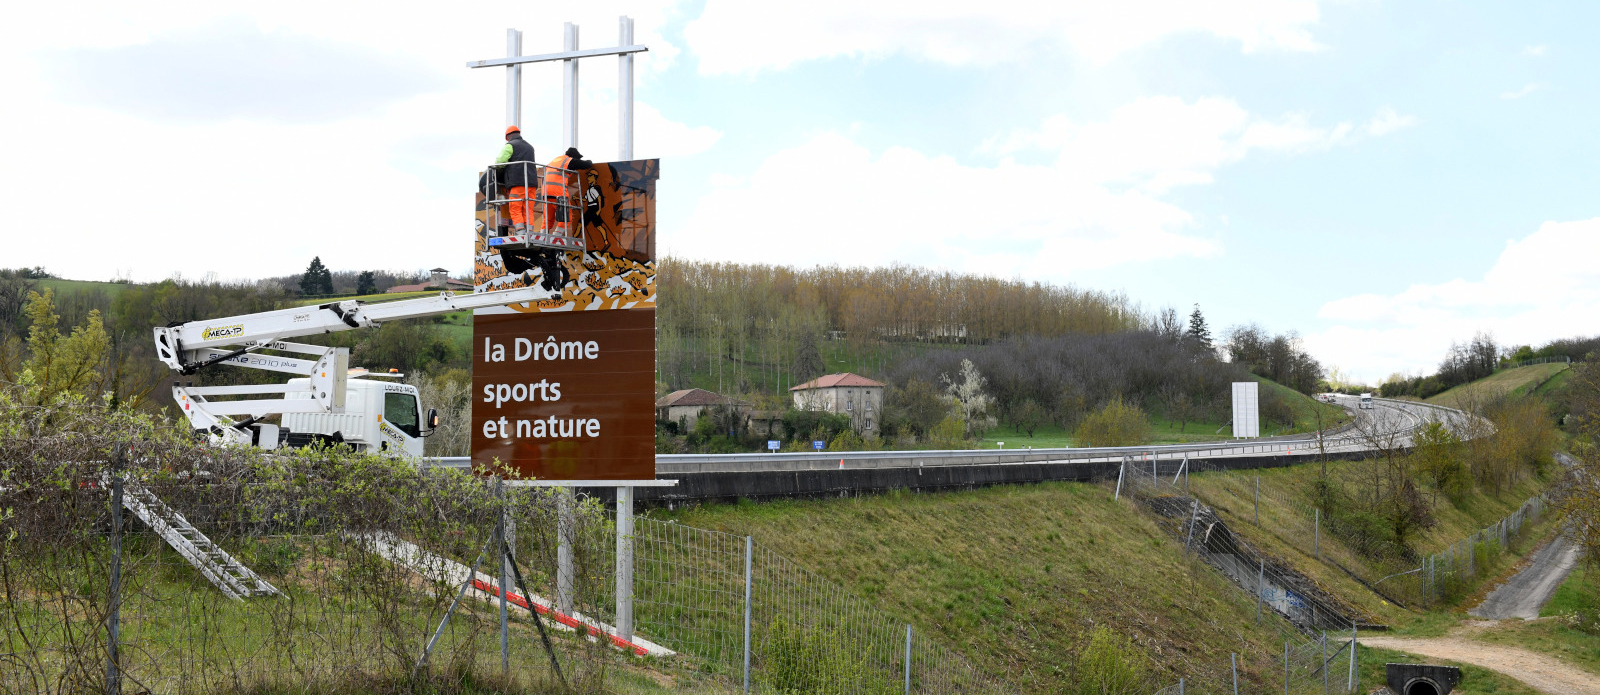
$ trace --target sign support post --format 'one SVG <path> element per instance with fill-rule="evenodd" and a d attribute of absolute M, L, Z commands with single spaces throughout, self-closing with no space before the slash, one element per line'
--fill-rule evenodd
<path fill-rule="evenodd" d="M 633 53 L 647 51 L 647 47 L 633 44 L 633 19 L 623 15 L 619 20 L 619 44 L 614 48 L 579 50 L 579 27 L 569 21 L 563 24 L 563 52 L 526 56 L 522 54 L 522 31 L 507 28 L 507 58 L 467 62 L 469 68 L 505 66 L 507 70 L 507 126 L 521 126 L 521 65 L 529 63 L 561 61 L 563 73 L 561 148 L 578 147 L 579 62 L 582 58 L 618 55 L 619 154 L 622 161 L 632 160 L 633 152 Z M 617 550 L 616 581 L 617 631 L 625 639 L 630 639 L 633 631 L 633 489 L 635 485 L 673 484 L 677 481 L 629 480 L 629 485 L 617 487 Z M 548 481 L 563 489 L 558 493 L 558 533 L 556 606 L 561 612 L 572 613 L 575 603 L 572 537 L 576 521 L 573 489 L 583 483 L 593 483 L 601 481 Z M 546 481 L 529 481 L 541 485 Z"/>

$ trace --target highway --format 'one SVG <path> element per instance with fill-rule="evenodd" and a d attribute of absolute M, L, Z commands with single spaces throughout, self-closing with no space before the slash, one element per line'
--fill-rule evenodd
<path fill-rule="evenodd" d="M 709 473 L 749 473 L 987 465 L 1018 465 L 1052 463 L 1113 463 L 1125 460 L 1175 462 L 1187 458 L 1221 458 L 1305 455 L 1323 453 L 1342 455 L 1409 446 L 1413 432 L 1429 420 L 1439 420 L 1462 432 L 1468 416 L 1462 411 L 1410 401 L 1374 398 L 1374 409 L 1359 410 L 1357 396 L 1336 396 L 1336 404 L 1358 415 L 1355 423 L 1336 431 L 1265 438 L 1191 444 L 1149 445 L 1121 447 L 981 450 L 939 450 L 716 454 L 657 454 L 657 478 L 667 479 L 680 474 Z M 469 457 L 425 458 L 426 465 L 467 468 Z"/>

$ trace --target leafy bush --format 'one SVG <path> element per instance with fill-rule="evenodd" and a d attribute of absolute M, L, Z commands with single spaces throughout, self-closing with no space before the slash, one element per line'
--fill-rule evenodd
<path fill-rule="evenodd" d="M 1087 645 L 1079 655 L 1076 667 L 1074 689 L 1070 691 L 1076 695 L 1119 695 L 1149 692 L 1147 685 L 1150 678 L 1148 658 L 1133 645 L 1130 639 L 1102 625 L 1097 625 L 1092 632 Z"/>
<path fill-rule="evenodd" d="M 1114 398 L 1100 410 L 1084 418 L 1075 433 L 1080 446 L 1105 447 L 1138 445 L 1148 440 L 1150 426 L 1147 416 L 1138 406 L 1126 403 L 1119 396 Z"/>
<path fill-rule="evenodd" d="M 864 655 L 853 655 L 848 646 L 851 642 L 838 632 L 810 626 L 799 626 L 779 618 L 770 628 L 762 672 L 774 692 L 786 695 L 848 695 L 881 693 L 885 695 L 896 692 L 889 673 L 873 671 Z"/>

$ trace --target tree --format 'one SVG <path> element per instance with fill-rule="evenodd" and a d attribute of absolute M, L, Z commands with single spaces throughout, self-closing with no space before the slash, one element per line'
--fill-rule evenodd
<path fill-rule="evenodd" d="M 1425 424 L 1413 438 L 1413 451 L 1410 458 L 1414 469 L 1433 484 L 1436 490 L 1444 493 L 1453 500 L 1457 500 L 1470 489 L 1470 479 L 1463 457 L 1463 443 L 1457 435 L 1442 423 L 1435 420 Z"/>
<path fill-rule="evenodd" d="M 1189 324 L 1186 334 L 1187 339 L 1197 346 L 1206 350 L 1213 350 L 1212 336 L 1204 317 L 1198 304 L 1195 304 L 1192 312 L 1189 317 Z"/>
<path fill-rule="evenodd" d="M 88 399 L 98 398 L 108 391 L 110 384 L 105 370 L 110 349 L 110 339 L 103 326 L 99 310 L 91 310 L 84 323 L 73 328 L 68 336 L 62 336 L 58 327 L 60 317 L 55 315 L 54 290 L 46 289 L 44 293 L 30 292 L 25 312 L 30 322 L 26 344 L 27 357 L 18 371 L 11 361 L 14 345 L 7 345 L 5 360 L 0 360 L 0 377 L 20 387 L 20 402 L 27 405 L 51 405 L 64 398 L 76 396 Z"/>
<path fill-rule="evenodd" d="M 793 366 L 793 375 L 797 382 L 804 383 L 823 375 L 826 368 L 815 334 L 808 332 L 800 336 Z"/>
<path fill-rule="evenodd" d="M 372 271 L 362 271 L 358 277 L 356 292 L 359 295 L 364 295 L 376 293 L 376 285 L 375 276 Z"/>
<path fill-rule="evenodd" d="M 319 256 L 313 258 L 300 281 L 300 287 L 302 295 L 327 295 L 333 293 L 332 274 L 323 264 Z"/>
<path fill-rule="evenodd" d="M 1097 447 L 1130 446 L 1141 444 L 1148 438 L 1149 423 L 1144 411 L 1137 406 L 1125 402 L 1117 395 L 1100 410 L 1085 417 L 1075 433 L 1080 446 Z"/>
<path fill-rule="evenodd" d="M 1024 432 L 1028 437 L 1032 438 L 1036 430 L 1048 420 L 1048 414 L 1042 406 L 1032 399 L 1024 400 L 1021 405 L 1015 408 L 1011 417 L 1014 426 L 1020 431 Z"/>
<path fill-rule="evenodd" d="M 926 437 L 937 424 L 949 414 L 951 403 L 934 386 L 919 378 L 912 378 L 903 386 L 889 388 L 884 402 L 886 431 L 891 424 L 917 437 Z"/>
<path fill-rule="evenodd" d="M 957 378 L 953 379 L 946 375 L 940 378 L 946 386 L 946 393 L 954 399 L 966 428 L 966 434 L 970 437 L 981 437 L 984 432 L 994 427 L 996 422 L 992 414 L 994 407 L 994 399 L 985 392 L 987 381 L 969 359 L 963 359 Z"/>

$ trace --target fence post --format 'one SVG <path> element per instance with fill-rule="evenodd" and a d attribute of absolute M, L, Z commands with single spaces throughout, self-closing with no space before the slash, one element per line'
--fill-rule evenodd
<path fill-rule="evenodd" d="M 1188 535 L 1186 542 L 1185 549 L 1187 553 L 1191 546 L 1194 528 L 1197 520 L 1198 510 L 1198 501 L 1194 500 L 1192 503 L 1192 516 L 1188 531 Z"/>
<path fill-rule="evenodd" d="M 501 477 L 495 476 L 495 486 L 496 494 L 500 504 L 500 510 L 496 526 L 495 539 L 497 554 L 500 558 L 498 587 L 499 591 L 498 605 L 500 630 L 500 643 L 503 677 L 509 678 L 509 637 L 508 614 L 509 565 L 511 560 L 505 551 L 505 526 L 506 512 L 504 504 L 504 485 Z"/>
<path fill-rule="evenodd" d="M 634 623 L 633 606 L 634 543 L 633 490 L 632 486 L 619 486 L 617 490 L 616 533 L 616 585 L 615 589 L 616 617 L 615 627 L 619 638 L 631 642 L 633 638 Z"/>
<path fill-rule="evenodd" d="M 1316 558 L 1320 559 L 1320 509 L 1315 510 L 1314 527 L 1314 553 Z"/>
<path fill-rule="evenodd" d="M 1327 665 L 1328 660 L 1326 631 L 1321 631 L 1321 662 L 1320 667 L 1323 674 L 1324 686 L 1324 695 L 1327 695 L 1329 687 L 1329 681 Z"/>
<path fill-rule="evenodd" d="M 904 691 L 905 695 L 910 695 L 911 691 L 911 669 L 912 647 L 912 626 L 907 623 L 906 628 L 905 659 L 904 674 Z"/>
<path fill-rule="evenodd" d="M 1114 496 L 1114 501 L 1120 499 L 1120 492 L 1126 467 L 1126 457 L 1124 457 L 1119 465 L 1119 474 L 1116 489 Z"/>
<path fill-rule="evenodd" d="M 573 562 L 573 536 L 575 524 L 575 501 L 573 488 L 557 488 L 557 536 L 556 609 L 562 613 L 569 615 L 575 611 L 575 578 Z"/>
<path fill-rule="evenodd" d="M 1230 662 L 1232 675 L 1233 695 L 1238 695 L 1238 675 L 1237 668 L 1236 653 L 1230 653 Z"/>
<path fill-rule="evenodd" d="M 1284 691 L 1285 695 L 1289 695 L 1290 687 L 1290 679 L 1289 656 L 1290 650 L 1289 646 L 1290 642 L 1286 640 L 1284 646 Z"/>
<path fill-rule="evenodd" d="M 123 491 L 122 469 L 125 445 L 118 443 L 112 457 L 111 500 L 112 532 L 111 539 L 111 560 L 107 623 L 108 627 L 105 690 L 106 695 L 117 695 L 120 691 L 121 678 L 119 664 L 121 569 L 121 547 Z"/>
<path fill-rule="evenodd" d="M 1255 478 L 1254 514 L 1254 522 L 1259 528 L 1259 505 L 1260 483 L 1259 474 Z"/>
<path fill-rule="evenodd" d="M 1257 598 L 1257 613 L 1256 620 L 1258 625 L 1261 623 L 1264 588 L 1264 559 L 1261 559 L 1258 571 Z"/>
<path fill-rule="evenodd" d="M 743 690 L 747 695 L 750 691 L 751 637 L 751 593 L 753 549 L 753 540 L 752 536 L 746 536 L 745 553 L 745 586 L 743 626 L 744 638 L 743 669 Z"/>
<path fill-rule="evenodd" d="M 1178 691 L 1179 695 L 1185 695 L 1185 680 L 1181 677 L 1178 686 Z"/>
<path fill-rule="evenodd" d="M 1347 690 L 1352 693 L 1356 693 L 1357 675 L 1357 669 L 1358 627 L 1355 621 L 1352 619 L 1352 634 L 1350 646 L 1350 651 L 1349 672 L 1347 680 Z"/>

